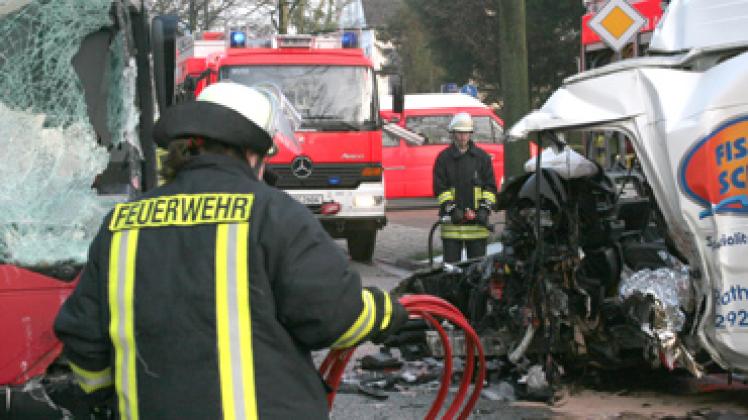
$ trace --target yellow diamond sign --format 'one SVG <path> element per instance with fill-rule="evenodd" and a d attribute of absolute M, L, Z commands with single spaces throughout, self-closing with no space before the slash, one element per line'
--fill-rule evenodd
<path fill-rule="evenodd" d="M 617 39 L 621 38 L 626 31 L 634 24 L 634 20 L 619 7 L 614 7 L 610 13 L 601 20 L 601 26 Z"/>
<path fill-rule="evenodd" d="M 626 0 L 610 0 L 589 22 L 590 28 L 601 37 L 602 40 L 615 51 L 619 51 L 628 43 L 629 43 L 639 30 L 646 22 L 645 18 L 633 7 Z"/>

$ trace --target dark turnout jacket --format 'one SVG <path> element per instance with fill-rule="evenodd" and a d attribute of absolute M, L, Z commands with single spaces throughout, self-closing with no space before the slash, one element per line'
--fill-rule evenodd
<path fill-rule="evenodd" d="M 477 210 L 483 200 L 492 206 L 496 204 L 496 194 L 497 190 L 490 156 L 471 141 L 465 153 L 461 153 L 454 143 L 445 149 L 438 155 L 433 168 L 433 190 L 444 216 L 445 203 L 452 202 L 461 210 L 469 209 Z M 476 220 L 458 225 L 446 224 L 441 225 L 442 238 L 464 240 L 488 238 L 489 232 L 485 226 L 478 225 Z"/>
<path fill-rule="evenodd" d="M 310 357 L 310 350 L 328 347 L 347 347 L 372 337 L 388 315 L 361 285 L 359 274 L 349 269 L 347 258 L 305 207 L 283 192 L 260 183 L 247 165 L 231 157 L 205 154 L 188 163 L 172 183 L 159 188 L 134 202 L 119 204 L 107 218 L 91 246 L 88 261 L 75 293 L 66 301 L 56 320 L 55 331 L 64 344 L 64 352 L 83 390 L 94 398 L 113 394 L 118 417 L 134 419 L 246 419 L 327 418 L 325 389 Z"/>

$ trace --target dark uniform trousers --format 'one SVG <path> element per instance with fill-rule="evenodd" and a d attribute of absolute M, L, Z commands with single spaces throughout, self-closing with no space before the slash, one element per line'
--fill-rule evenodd
<path fill-rule="evenodd" d="M 477 211 L 482 204 L 493 206 L 496 202 L 496 185 L 490 156 L 470 141 L 466 153 L 461 153 L 457 147 L 453 144 L 441 152 L 436 159 L 433 171 L 434 193 L 440 206 L 440 216 L 446 216 L 446 204 L 452 203 L 461 210 L 470 209 Z M 456 224 L 444 222 L 441 226 L 441 235 L 443 243 L 443 256 L 445 262 L 458 262 L 461 258 L 462 249 L 466 248 L 468 258 L 480 257 L 486 254 L 486 246 L 489 233 L 487 227 L 481 224 L 476 219 Z"/>
<path fill-rule="evenodd" d="M 449 263 L 459 262 L 461 259 L 461 255 L 464 248 L 466 250 L 467 258 L 472 258 L 484 256 L 486 255 L 487 240 L 485 239 L 462 240 L 454 239 L 443 239 L 443 261 Z"/>
<path fill-rule="evenodd" d="M 94 404 L 111 398 L 118 419 L 308 419 L 328 417 L 325 388 L 310 357 L 310 350 L 332 347 L 343 348 L 362 342 L 388 325 L 392 301 L 361 287 L 359 275 L 349 269 L 347 257 L 325 232 L 309 210 L 283 192 L 259 182 L 247 164 L 227 156 L 209 155 L 195 157 L 171 182 L 134 201 L 117 205 L 107 218 L 91 246 L 88 261 L 76 290 L 62 307 L 55 324 L 56 333 L 63 343 L 65 355 L 81 386 Z"/>

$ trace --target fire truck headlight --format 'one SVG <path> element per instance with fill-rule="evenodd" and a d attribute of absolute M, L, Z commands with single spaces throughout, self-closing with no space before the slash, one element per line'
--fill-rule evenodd
<path fill-rule="evenodd" d="M 357 208 L 367 208 L 376 207 L 382 204 L 383 200 L 383 196 L 362 195 L 358 195 L 353 198 L 353 206 Z"/>

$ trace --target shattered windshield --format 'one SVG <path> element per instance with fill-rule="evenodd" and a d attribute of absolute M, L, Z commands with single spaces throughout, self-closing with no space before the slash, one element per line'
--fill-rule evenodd
<path fill-rule="evenodd" d="M 375 122 L 376 116 L 373 107 L 373 75 L 369 68 L 349 66 L 294 65 L 292 66 L 238 66 L 224 67 L 221 71 L 221 78 L 249 85 L 264 83 L 270 83 L 278 86 L 301 114 L 303 119 L 302 128 L 326 130 L 357 130 Z"/>
<path fill-rule="evenodd" d="M 0 101 L 0 156 L 4 157 L 0 171 L 0 264 L 13 264 L 29 268 L 52 268 L 68 264 L 77 265 L 85 262 L 89 245 L 113 202 L 112 196 L 100 196 L 93 187 L 98 183 L 110 160 L 110 153 L 104 145 L 120 155 L 139 155 L 139 143 L 136 130 L 138 115 L 134 102 L 136 69 L 127 52 L 127 36 L 114 28 L 113 9 L 126 19 L 128 11 L 118 2 L 114 8 L 112 0 L 25 0 L 6 3 L 0 1 Z M 111 93 L 89 97 L 97 115 L 90 116 L 79 70 L 92 68 L 93 61 L 100 66 L 93 72 L 101 79 L 94 91 Z M 91 123 L 96 118 L 106 130 L 97 133 Z M 82 46 L 86 42 L 95 47 L 82 54 Z"/>

